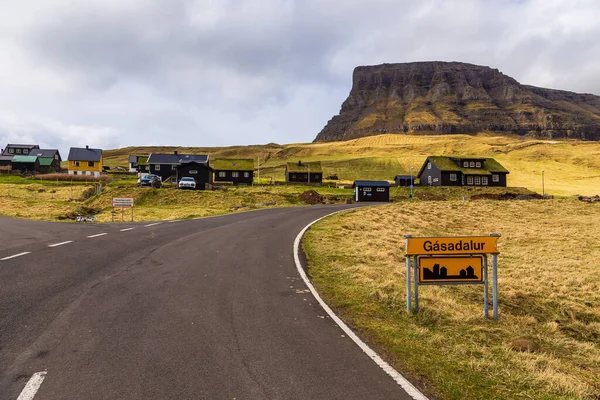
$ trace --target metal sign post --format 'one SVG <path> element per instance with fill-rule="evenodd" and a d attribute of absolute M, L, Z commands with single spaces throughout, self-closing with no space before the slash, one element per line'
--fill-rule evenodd
<path fill-rule="evenodd" d="M 489 298 L 488 255 L 492 255 L 492 293 L 493 315 L 494 319 L 498 319 L 498 290 L 497 259 L 499 252 L 497 248 L 497 242 L 500 236 L 499 234 L 491 234 L 490 236 L 468 237 L 414 237 L 406 234 L 406 311 L 411 312 L 413 308 L 416 314 L 419 310 L 419 285 L 444 285 L 481 284 L 485 288 L 483 297 L 484 307 L 483 313 L 485 318 L 489 318 Z M 411 283 L 414 285 L 414 309 L 411 303 Z M 411 282 L 411 258 L 413 263 L 412 267 L 413 271 L 412 276 L 413 282 Z"/>

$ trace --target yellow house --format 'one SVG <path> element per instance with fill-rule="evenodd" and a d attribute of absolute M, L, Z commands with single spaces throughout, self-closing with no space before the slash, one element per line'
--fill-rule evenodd
<path fill-rule="evenodd" d="M 89 175 L 98 176 L 101 174 L 103 165 L 102 156 L 102 149 L 92 149 L 87 146 L 84 148 L 70 148 L 68 159 L 68 173 L 75 175 Z"/>

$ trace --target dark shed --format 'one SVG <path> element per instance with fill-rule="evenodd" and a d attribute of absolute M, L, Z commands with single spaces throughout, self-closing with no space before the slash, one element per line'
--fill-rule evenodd
<path fill-rule="evenodd" d="M 356 180 L 353 185 L 355 201 L 360 202 L 390 202 L 390 186 L 389 182 L 385 181 Z"/>
<path fill-rule="evenodd" d="M 196 161 L 190 161 L 182 164 L 176 167 L 176 171 L 177 183 L 184 177 L 192 177 L 196 182 L 196 189 L 201 190 L 207 189 L 207 184 L 212 184 L 212 175 L 213 169 L 209 167 L 204 163 L 194 162 Z"/>
<path fill-rule="evenodd" d="M 407 186 L 414 185 L 415 179 L 416 177 L 409 175 L 396 175 L 394 179 L 396 187 L 397 186 Z"/>

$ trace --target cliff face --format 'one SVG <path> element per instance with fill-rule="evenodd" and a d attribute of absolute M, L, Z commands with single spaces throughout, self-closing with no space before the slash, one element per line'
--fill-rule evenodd
<path fill-rule="evenodd" d="M 342 105 L 339 115 L 333 117 L 318 135 L 315 141 L 333 141 L 386 133 L 422 132 L 441 133 L 474 133 L 484 131 L 505 132 L 549 138 L 572 138 L 592 140 L 600 140 L 600 96 L 540 88 L 524 85 L 494 69 L 487 67 L 455 62 L 416 62 L 410 63 L 357 67 L 353 74 L 353 85 L 349 96 Z"/>

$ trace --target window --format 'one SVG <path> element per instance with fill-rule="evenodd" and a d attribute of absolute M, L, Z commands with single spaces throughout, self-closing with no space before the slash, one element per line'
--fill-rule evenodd
<path fill-rule="evenodd" d="M 23 154 L 28 154 L 29 150 L 27 149 L 23 149 Z"/>
<path fill-rule="evenodd" d="M 475 185 L 481 185 L 481 177 L 479 176 L 475 176 L 474 178 Z"/>
<path fill-rule="evenodd" d="M 481 168 L 481 162 L 476 162 L 476 166 L 477 168 Z"/>
<path fill-rule="evenodd" d="M 482 185 L 488 185 L 488 178 L 489 177 L 486 176 L 482 177 Z"/>
<path fill-rule="evenodd" d="M 80 162 L 78 161 L 73 161 L 73 165 L 76 167 L 79 167 L 80 166 Z"/>
<path fill-rule="evenodd" d="M 13 148 L 9 148 L 8 151 L 9 154 L 14 154 L 14 149 Z"/>
<path fill-rule="evenodd" d="M 432 182 L 432 177 L 430 176 L 428 176 L 428 184 L 431 184 Z"/>
<path fill-rule="evenodd" d="M 88 163 L 88 167 L 94 167 L 95 165 L 96 164 L 92 161 L 91 161 L 89 162 Z"/>
<path fill-rule="evenodd" d="M 385 188 L 381 187 L 379 187 L 378 189 L 377 187 L 377 192 L 385 192 Z"/>
<path fill-rule="evenodd" d="M 239 176 L 239 172 L 235 171 L 237 172 L 232 172 L 232 177 L 234 178 L 238 178 Z"/>
<path fill-rule="evenodd" d="M 499 182 L 499 175 L 497 174 L 493 174 L 492 177 L 492 181 L 495 182 Z"/>
<path fill-rule="evenodd" d="M 366 187 L 362 189 L 364 190 L 362 191 L 367 192 L 371 192 L 371 188 L 370 187 Z"/>
<path fill-rule="evenodd" d="M 172 165 L 171 169 L 172 167 L 172 170 L 176 170 L 177 166 L 176 165 Z"/>
<path fill-rule="evenodd" d="M 189 173 L 195 175 L 199 174 L 198 173 L 198 170 L 190 170 Z"/>
<path fill-rule="evenodd" d="M 467 185 L 473 185 L 473 176 L 467 176 Z"/>
<path fill-rule="evenodd" d="M 291 174 L 291 179 L 296 180 L 297 177 L 295 173 L 293 174 Z"/>
<path fill-rule="evenodd" d="M 473 168 L 475 167 L 475 162 L 473 161 L 470 162 L 470 167 Z"/>
<path fill-rule="evenodd" d="M 220 177 L 224 177 L 226 176 L 226 172 L 224 171 L 219 171 L 218 176 Z"/>
<path fill-rule="evenodd" d="M 160 171 L 160 165 L 155 165 L 155 171 Z"/>
<path fill-rule="evenodd" d="M 451 173 L 450 176 L 450 181 L 455 182 L 457 181 L 457 174 L 455 173 Z"/>
<path fill-rule="evenodd" d="M 55 154 L 54 159 L 56 160 L 60 159 L 59 158 L 58 154 Z"/>
<path fill-rule="evenodd" d="M 463 167 L 467 168 L 469 167 L 469 163 L 468 161 L 464 161 L 463 163 Z"/>
<path fill-rule="evenodd" d="M 428 162 L 427 169 L 431 169 L 431 162 Z"/>
<path fill-rule="evenodd" d="M 21 149 L 16 149 L 16 154 L 21 154 Z"/>
<path fill-rule="evenodd" d="M 249 177 L 249 172 L 244 172 L 244 177 L 247 178 Z"/>

